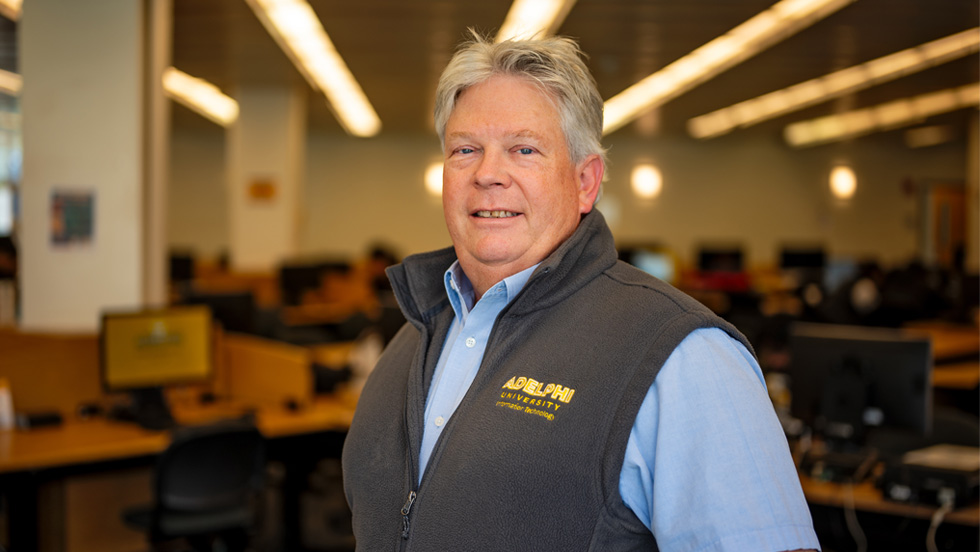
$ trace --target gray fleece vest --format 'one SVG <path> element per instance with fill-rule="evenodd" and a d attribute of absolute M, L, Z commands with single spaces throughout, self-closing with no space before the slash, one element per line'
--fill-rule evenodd
<path fill-rule="evenodd" d="M 491 334 L 482 365 L 468 392 L 444 429 L 418 485 L 418 460 L 427 390 L 453 315 L 442 282 L 442 274 L 456 258 L 451 249 L 410 257 L 388 272 L 409 322 L 389 345 L 365 386 L 343 452 L 345 490 L 352 512 L 358 550 L 489 551 L 656 550 L 655 538 L 622 502 L 618 485 L 630 429 L 651 383 L 671 352 L 693 329 L 719 326 L 750 348 L 744 337 L 697 302 L 664 283 L 617 260 L 612 237 L 600 213 L 586 215 L 574 235 L 540 265 L 517 298 L 502 311 Z"/>

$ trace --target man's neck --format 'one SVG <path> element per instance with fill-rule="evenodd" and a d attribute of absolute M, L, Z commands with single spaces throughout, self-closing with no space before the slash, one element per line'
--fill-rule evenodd
<path fill-rule="evenodd" d="M 475 297 L 475 301 L 479 301 L 487 291 L 499 282 L 533 265 L 514 267 L 511 265 L 504 267 L 489 267 L 475 262 L 476 266 L 470 266 L 474 263 L 466 263 L 460 260 L 460 266 L 472 285 Z"/>

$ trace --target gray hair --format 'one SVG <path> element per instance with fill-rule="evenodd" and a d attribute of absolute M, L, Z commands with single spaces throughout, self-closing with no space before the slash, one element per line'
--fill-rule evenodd
<path fill-rule="evenodd" d="M 438 83 L 434 116 L 436 130 L 444 147 L 447 122 L 461 93 L 469 87 L 486 81 L 496 75 L 508 75 L 522 77 L 539 86 L 555 100 L 560 116 L 560 123 L 572 162 L 577 163 L 596 153 L 605 161 L 605 150 L 601 144 L 603 117 L 603 102 L 594 80 L 583 60 L 583 54 L 576 42 L 565 37 L 550 37 L 527 40 L 508 40 L 495 44 L 471 29 L 472 39 L 461 46 L 447 66 Z"/>

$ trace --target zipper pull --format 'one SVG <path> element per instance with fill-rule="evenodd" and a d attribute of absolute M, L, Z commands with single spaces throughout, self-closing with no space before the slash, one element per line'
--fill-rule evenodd
<path fill-rule="evenodd" d="M 408 516 L 412 506 L 417 496 L 416 491 L 411 491 L 406 502 L 401 509 L 401 513 L 403 517 L 403 525 L 402 538 L 407 539 L 409 535 L 410 524 Z"/>

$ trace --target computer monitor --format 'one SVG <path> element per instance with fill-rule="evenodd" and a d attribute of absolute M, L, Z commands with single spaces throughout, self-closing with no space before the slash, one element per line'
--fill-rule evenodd
<path fill-rule="evenodd" d="M 180 305 L 206 305 L 210 310 L 215 321 L 219 322 L 225 331 L 243 333 L 255 333 L 256 303 L 253 293 L 248 291 L 206 292 L 194 290 L 186 294 L 180 301 Z"/>
<path fill-rule="evenodd" d="M 697 261 L 696 270 L 687 279 L 685 285 L 689 287 L 730 293 L 746 293 L 751 291 L 751 278 L 745 267 L 745 259 L 742 248 L 738 244 L 727 245 L 701 245 L 697 250 Z"/>
<path fill-rule="evenodd" d="M 182 253 L 172 252 L 169 256 L 169 278 L 171 283 L 178 284 L 188 282 L 193 280 L 195 276 L 195 261 L 194 256 L 188 253 Z"/>
<path fill-rule="evenodd" d="M 676 258 L 663 248 L 655 246 L 632 246 L 620 249 L 619 258 L 635 267 L 664 281 L 672 283 L 676 280 L 678 273 Z"/>
<path fill-rule="evenodd" d="M 302 304 L 303 296 L 307 291 L 318 289 L 321 285 L 324 275 L 331 272 L 346 272 L 351 268 L 348 263 L 340 261 L 322 261 L 318 262 L 293 262 L 281 265 L 278 272 L 282 304 L 289 306 Z"/>
<path fill-rule="evenodd" d="M 208 381 L 212 374 L 212 316 L 207 306 L 187 306 L 160 310 L 146 310 L 130 312 L 111 312 L 103 314 L 100 335 L 101 376 L 104 388 L 111 392 L 128 392 L 133 400 L 130 417 L 142 426 L 153 429 L 163 429 L 173 425 L 173 418 L 163 392 L 163 387 L 180 384 L 201 383 Z"/>
<path fill-rule="evenodd" d="M 796 323 L 791 330 L 790 343 L 791 413 L 825 438 L 832 447 L 857 449 L 865 445 L 869 432 L 886 429 L 921 435 L 931 432 L 932 400 L 932 366 L 931 345 L 928 338 L 909 336 L 896 329 L 824 324 Z"/>
<path fill-rule="evenodd" d="M 782 248 L 780 252 L 780 268 L 785 269 L 820 269 L 825 267 L 827 263 L 827 256 L 825 250 L 821 247 L 787 247 Z"/>
<path fill-rule="evenodd" d="M 700 248 L 698 252 L 698 269 L 703 272 L 730 272 L 728 273 L 740 272 L 744 270 L 743 261 L 743 253 L 740 247 L 720 247 L 706 246 Z"/>

